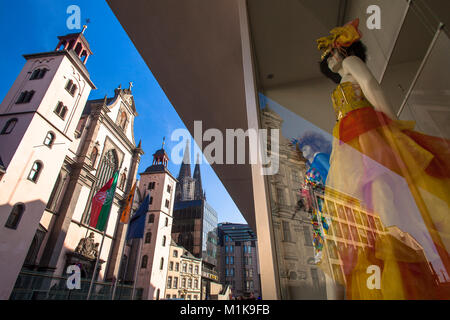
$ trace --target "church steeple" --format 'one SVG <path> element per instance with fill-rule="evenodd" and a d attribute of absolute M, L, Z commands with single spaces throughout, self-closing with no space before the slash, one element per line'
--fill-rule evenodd
<path fill-rule="evenodd" d="M 178 177 L 178 181 L 180 181 L 185 177 L 191 177 L 190 157 L 189 140 L 186 142 L 186 146 L 184 154 L 182 163 L 180 169 Z"/>
<path fill-rule="evenodd" d="M 199 154 L 197 154 L 197 158 L 193 176 L 193 178 L 195 181 L 195 186 L 194 199 L 203 199 L 204 197 L 204 193 L 203 193 L 201 177 L 200 168 Z"/>
<path fill-rule="evenodd" d="M 84 33 L 87 27 L 85 24 L 82 31 L 78 33 L 74 33 L 63 36 L 58 36 L 59 42 L 55 50 L 56 51 L 68 50 L 67 51 L 73 50 L 78 57 L 85 65 L 89 57 L 89 56 L 93 54 L 91 50 L 88 42 L 84 36 Z"/>
<path fill-rule="evenodd" d="M 153 155 L 153 165 L 162 165 L 166 168 L 169 160 L 169 158 L 165 150 L 164 149 L 165 142 L 165 138 L 164 136 L 163 141 L 162 148 L 156 151 Z"/>

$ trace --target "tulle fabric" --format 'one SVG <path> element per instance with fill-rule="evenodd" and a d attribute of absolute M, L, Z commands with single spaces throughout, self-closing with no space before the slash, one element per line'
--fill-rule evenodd
<path fill-rule="evenodd" d="M 450 298 L 437 294 L 438 281 L 435 276 L 436 272 L 430 262 L 440 266 L 444 269 L 449 265 L 448 256 L 450 249 L 450 220 L 449 216 L 450 194 L 450 181 L 448 177 L 448 141 L 424 135 L 413 130 L 415 122 L 407 121 L 394 121 L 371 107 L 364 107 L 352 111 L 336 123 L 333 133 L 334 138 L 329 171 L 326 183 L 325 197 L 338 193 L 358 199 L 365 210 L 378 214 L 387 232 L 378 235 L 373 246 L 368 246 L 364 249 L 348 247 L 340 248 L 339 255 L 343 265 L 345 279 L 346 299 L 409 299 Z M 369 289 L 367 282 L 368 277 L 367 268 L 373 265 L 379 266 L 381 273 L 381 289 Z M 331 273 L 329 258 L 325 257 L 323 262 L 324 270 Z"/>

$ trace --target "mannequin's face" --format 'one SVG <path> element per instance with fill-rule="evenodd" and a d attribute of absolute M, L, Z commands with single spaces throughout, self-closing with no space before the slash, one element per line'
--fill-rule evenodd
<path fill-rule="evenodd" d="M 301 150 L 305 159 L 307 159 L 311 164 L 314 158 L 314 152 L 312 148 L 308 145 L 304 145 Z"/>
<path fill-rule="evenodd" d="M 328 66 L 331 71 L 337 74 L 342 67 L 343 56 L 335 49 L 333 49 L 331 53 L 331 54 L 327 60 Z"/>

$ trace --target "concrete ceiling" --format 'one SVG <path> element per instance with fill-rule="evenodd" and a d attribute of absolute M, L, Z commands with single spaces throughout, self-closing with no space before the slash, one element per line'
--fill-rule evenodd
<path fill-rule="evenodd" d="M 299 82 L 315 78 L 322 77 L 319 70 L 320 53 L 317 49 L 316 39 L 329 34 L 329 30 L 342 23 L 346 1 L 328 0 L 285 0 L 281 1 L 265 0 L 248 0 L 249 17 L 258 70 L 259 85 L 264 89 L 284 85 L 295 82 Z"/>

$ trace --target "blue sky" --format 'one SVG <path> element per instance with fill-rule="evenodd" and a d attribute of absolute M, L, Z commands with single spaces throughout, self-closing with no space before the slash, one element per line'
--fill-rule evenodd
<path fill-rule="evenodd" d="M 89 59 L 87 66 L 92 80 L 98 89 L 91 92 L 89 99 L 103 98 L 107 94 L 110 98 L 118 86 L 127 87 L 129 82 L 133 82 L 133 92 L 139 116 L 135 120 L 134 127 L 136 143 L 141 139 L 145 154 L 140 161 L 139 173 L 151 164 L 153 152 L 161 147 L 163 137 L 166 137 L 166 149 L 170 157 L 170 149 L 178 143 L 170 141 L 171 132 L 178 128 L 186 128 L 136 49 L 105 1 L 97 0 L 86 1 L 44 0 L 22 0 L 13 2 L 1 0 L 0 24 L 5 40 L 0 51 L 3 73 L 0 82 L 0 100 L 4 98 L 25 63 L 24 54 L 53 51 L 58 43 L 57 36 L 80 31 L 68 29 L 66 23 L 69 16 L 66 11 L 70 5 L 78 5 L 81 10 L 81 24 L 85 24 L 87 19 L 91 20 L 85 33 L 94 54 Z M 208 203 L 218 212 L 219 222 L 228 222 L 245 223 L 242 215 L 210 166 L 204 162 L 201 166 L 203 187 L 205 189 Z M 177 177 L 179 166 L 169 162 L 169 170 Z"/>

